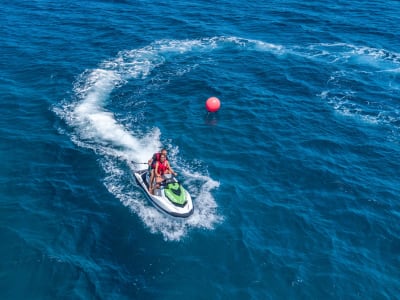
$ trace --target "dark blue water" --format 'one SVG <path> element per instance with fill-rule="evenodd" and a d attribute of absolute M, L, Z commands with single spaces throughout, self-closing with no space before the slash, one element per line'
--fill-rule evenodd
<path fill-rule="evenodd" d="M 0 175 L 0 299 L 396 299 L 400 293 L 400 34 L 400 5 L 398 1 L 341 1 L 337 3 L 280 1 L 233 2 L 187 1 L 3 1 L 0 5 L 0 113 L 0 156 L 2 160 Z M 162 147 L 168 148 L 171 164 L 193 197 L 195 212 L 189 219 L 174 219 L 155 209 L 134 181 L 133 171 L 141 168 L 151 155 Z M 210 95 L 221 99 L 221 108 L 216 114 L 206 114 L 205 101 Z"/>

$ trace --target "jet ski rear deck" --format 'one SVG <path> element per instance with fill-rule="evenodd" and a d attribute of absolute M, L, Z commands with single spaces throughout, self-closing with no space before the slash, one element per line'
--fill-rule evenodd
<path fill-rule="evenodd" d="M 191 197 L 189 193 L 182 187 L 177 179 L 171 175 L 166 178 L 165 183 L 158 188 L 154 189 L 154 195 L 150 194 L 149 189 L 149 172 L 147 168 L 143 170 L 139 170 L 134 173 L 136 180 L 145 192 L 148 197 L 157 208 L 166 213 L 173 216 L 178 217 L 182 217 L 184 218 L 190 216 L 193 212 L 193 205 Z M 174 197 L 173 193 L 177 194 L 184 193 L 181 195 L 179 195 L 180 199 L 171 199 L 169 198 Z M 179 184 L 179 192 L 173 191 L 171 192 L 172 187 L 177 188 Z M 169 184 L 174 184 L 172 185 L 170 187 Z"/>

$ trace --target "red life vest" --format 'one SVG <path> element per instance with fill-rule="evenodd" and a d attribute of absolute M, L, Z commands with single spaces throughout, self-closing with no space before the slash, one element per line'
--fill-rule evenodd
<path fill-rule="evenodd" d="M 167 169 L 168 171 L 167 161 L 164 161 L 162 164 L 159 160 L 158 162 L 158 172 L 162 175 L 164 174 Z"/>
<path fill-rule="evenodd" d="M 157 160 L 159 163 L 160 159 L 161 153 L 154 153 L 152 159 L 151 168 L 154 169 L 155 169 Z M 166 160 L 168 160 L 167 158 L 166 156 Z"/>

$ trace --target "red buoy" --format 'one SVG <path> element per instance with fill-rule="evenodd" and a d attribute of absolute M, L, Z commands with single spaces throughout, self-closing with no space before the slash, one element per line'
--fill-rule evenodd
<path fill-rule="evenodd" d="M 220 106 L 220 100 L 218 98 L 214 97 L 211 97 L 207 99 L 206 104 L 206 109 L 210 112 L 215 112 L 219 110 Z"/>

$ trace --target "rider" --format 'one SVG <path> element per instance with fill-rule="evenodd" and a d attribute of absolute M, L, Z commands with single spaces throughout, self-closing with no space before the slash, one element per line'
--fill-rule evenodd
<path fill-rule="evenodd" d="M 165 155 L 165 156 L 167 160 L 167 151 L 164 147 L 160 152 L 156 153 L 153 154 L 152 158 L 149 159 L 148 162 L 150 174 L 149 189 L 150 193 L 152 193 L 153 188 L 154 174 L 154 170 L 156 166 L 157 161 L 159 161 L 162 154 Z"/>
<path fill-rule="evenodd" d="M 164 179 L 162 176 L 165 174 L 172 174 L 175 176 L 178 174 L 171 168 L 169 163 L 166 159 L 166 155 L 162 154 L 160 156 L 160 160 L 156 162 L 156 166 L 154 171 L 156 178 L 156 187 L 159 187 L 159 185 Z M 153 188 L 151 185 L 151 188 L 150 193 L 153 193 Z"/>

